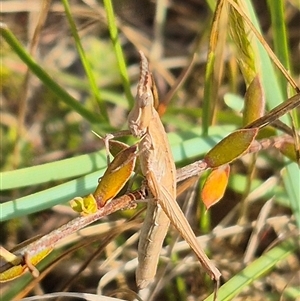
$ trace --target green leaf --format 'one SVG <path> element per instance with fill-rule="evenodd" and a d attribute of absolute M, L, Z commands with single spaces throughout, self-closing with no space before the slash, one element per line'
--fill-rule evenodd
<path fill-rule="evenodd" d="M 246 92 L 245 97 L 245 102 L 243 118 L 243 124 L 246 125 L 259 118 L 263 116 L 265 108 L 265 99 L 264 94 L 259 76 L 258 74 L 251 82 Z"/>
<path fill-rule="evenodd" d="M 222 165 L 227 164 L 231 162 L 239 157 L 246 152 L 253 141 L 257 135 L 258 129 L 254 128 L 255 129 L 244 129 L 238 130 L 229 135 L 222 140 L 206 154 L 204 160 L 210 168 L 215 168 Z"/>
<path fill-rule="evenodd" d="M 105 169 L 107 165 L 106 154 L 104 150 L 92 153 L 49 163 L 34 166 L 0 173 L 1 185 L 1 191 L 18 188 L 41 184 L 53 181 L 58 181 L 74 177 L 78 177 L 95 171 Z"/>

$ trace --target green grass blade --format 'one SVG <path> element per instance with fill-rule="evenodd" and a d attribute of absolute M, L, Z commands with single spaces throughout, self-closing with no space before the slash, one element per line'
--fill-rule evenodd
<path fill-rule="evenodd" d="M 37 185 L 53 181 L 58 181 L 70 178 L 78 177 L 95 171 L 106 167 L 107 163 L 105 150 L 92 153 L 91 154 L 83 155 L 54 162 L 34 166 L 0 173 L 0 178 L 1 184 L 0 191 L 14 189 L 35 185 Z"/>
<path fill-rule="evenodd" d="M 217 59 L 216 54 L 218 42 L 218 33 L 220 28 L 219 25 L 223 7 L 224 7 L 224 1 L 218 1 L 217 5 L 215 9 L 213 18 L 212 25 L 209 42 L 209 47 L 206 66 L 205 75 L 204 91 L 203 102 L 202 127 L 202 135 L 208 135 L 209 127 L 211 124 L 212 120 L 213 106 L 215 102 L 217 91 L 215 87 L 217 84 L 215 72 L 215 64 Z"/>
<path fill-rule="evenodd" d="M 207 135 L 209 130 L 209 127 L 211 123 L 211 119 L 210 100 L 212 99 L 213 95 L 213 85 L 212 80 L 214 67 L 215 57 L 215 53 L 211 51 L 208 56 L 205 75 L 205 84 L 204 91 L 203 104 L 202 125 L 203 123 L 202 133 L 203 135 Z"/>
<path fill-rule="evenodd" d="M 75 41 L 76 47 L 80 57 L 82 64 L 84 68 L 90 84 L 91 90 L 95 99 L 99 106 L 102 114 L 104 121 L 108 121 L 108 117 L 104 102 L 101 98 L 100 92 L 99 90 L 90 65 L 89 62 L 86 57 L 85 52 L 81 43 L 81 41 L 77 31 L 76 25 L 71 13 L 70 6 L 68 0 L 64 0 L 62 1 L 64 6 L 66 15 L 69 22 L 72 33 L 73 36 Z"/>
<path fill-rule="evenodd" d="M 0 222 L 37 212 L 50 208 L 56 205 L 64 203 L 78 196 L 83 196 L 89 193 L 93 192 L 97 185 L 99 177 L 103 175 L 105 168 L 75 180 L 70 181 L 66 183 L 59 185 L 53 187 L 33 194 L 10 201 L 0 205 L 0 209 L 1 215 Z"/>
<path fill-rule="evenodd" d="M 285 188 L 289 196 L 290 205 L 294 215 L 295 216 L 298 227 L 300 230 L 300 174 L 299 167 L 297 164 L 293 163 L 287 166 L 283 173 L 283 180 Z"/>
<path fill-rule="evenodd" d="M 119 70 L 121 77 L 125 94 L 129 104 L 129 107 L 132 107 L 134 103 L 134 99 L 131 92 L 130 87 L 130 83 L 127 71 L 125 60 L 123 53 L 122 47 L 118 36 L 118 31 L 112 3 L 111 0 L 104 0 L 104 4 L 107 16 L 108 26 L 112 43 L 115 51 L 118 63 L 119 69 Z"/>
<path fill-rule="evenodd" d="M 51 78 L 49 74 L 41 68 L 22 46 L 20 43 L 6 25 L 2 23 L 0 27 L 1 33 L 2 36 L 20 58 L 28 67 L 48 88 L 52 90 L 53 93 L 67 105 L 72 108 L 82 116 L 92 123 L 99 122 L 100 118 L 99 115 L 94 114 L 88 110 L 82 105 Z"/>
<path fill-rule="evenodd" d="M 270 12 L 272 24 L 271 29 L 272 29 L 274 45 L 274 51 L 276 55 L 280 61 L 287 70 L 290 70 L 289 55 L 288 47 L 287 42 L 286 23 L 281 21 L 285 19 L 284 14 L 284 5 L 282 0 L 272 1 L 269 0 L 267 1 Z M 279 73 L 278 78 L 283 96 L 286 98 L 288 97 L 287 92 L 287 84 L 286 79 L 283 74 Z"/>

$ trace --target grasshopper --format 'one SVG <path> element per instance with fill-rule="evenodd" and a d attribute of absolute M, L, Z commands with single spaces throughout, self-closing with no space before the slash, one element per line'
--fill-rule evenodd
<path fill-rule="evenodd" d="M 137 89 L 136 101 L 133 108 L 128 116 L 129 128 L 133 136 L 140 138 L 139 147 L 139 155 L 141 170 L 147 181 L 147 184 L 154 200 L 148 202 L 146 217 L 141 231 L 141 235 L 138 248 L 139 252 L 138 258 L 139 264 L 136 273 L 137 284 L 140 289 L 144 288 L 151 282 L 155 275 L 161 247 L 171 221 L 196 254 L 200 262 L 210 276 L 218 285 L 221 274 L 206 255 L 199 244 L 190 226 L 176 201 L 176 168 L 166 133 L 158 113 L 155 109 L 153 90 L 154 84 L 152 75 L 149 70 L 148 62 L 144 54 L 140 52 L 141 59 L 140 68 L 140 77 Z"/>

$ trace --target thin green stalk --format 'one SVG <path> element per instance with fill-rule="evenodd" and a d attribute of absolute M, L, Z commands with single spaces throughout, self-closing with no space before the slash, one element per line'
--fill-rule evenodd
<path fill-rule="evenodd" d="M 100 92 L 98 87 L 89 62 L 86 57 L 85 52 L 81 43 L 80 37 L 79 37 L 75 22 L 72 16 L 69 3 L 68 0 L 62 0 L 65 10 L 67 18 L 69 22 L 73 37 L 74 37 L 76 47 L 80 57 L 82 64 L 84 68 L 89 81 L 89 82 L 94 98 L 97 102 L 101 111 L 102 116 L 105 121 L 109 121 L 106 108 L 102 98 L 101 97 Z"/>
<path fill-rule="evenodd" d="M 121 44 L 118 35 L 118 31 L 117 27 L 113 8 L 111 0 L 104 0 L 104 4 L 106 11 L 109 31 L 110 35 L 116 55 L 123 85 L 124 91 L 129 104 L 129 107 L 132 107 L 134 103 L 134 99 L 131 93 L 130 86 L 130 84 L 124 57 Z"/>
<path fill-rule="evenodd" d="M 215 105 L 216 94 L 217 90 L 215 86 L 217 84 L 216 80 L 215 69 L 214 71 L 216 60 L 216 51 L 218 40 L 219 24 L 224 2 L 223 0 L 219 0 L 216 6 L 213 18 L 211 32 L 209 42 L 209 48 L 206 67 L 205 76 L 204 92 L 203 103 L 202 128 L 202 134 L 206 136 L 208 135 L 208 131 L 210 126 L 212 122 L 212 115 L 214 110 L 213 106 Z"/>

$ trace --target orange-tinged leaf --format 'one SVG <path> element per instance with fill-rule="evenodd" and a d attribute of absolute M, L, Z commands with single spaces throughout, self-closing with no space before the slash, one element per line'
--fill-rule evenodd
<path fill-rule="evenodd" d="M 265 99 L 264 94 L 259 76 L 257 75 L 252 81 L 249 86 L 247 90 L 245 95 L 245 99 L 243 117 L 243 124 L 246 125 L 263 116 L 265 107 Z"/>
<path fill-rule="evenodd" d="M 245 153 L 246 153 L 249 147 L 255 138 L 258 132 L 258 128 L 251 129 L 241 129 L 234 132 L 229 135 L 222 140 L 206 154 L 204 160 L 210 168 L 215 168 L 220 166 L 231 162 L 239 157 Z"/>
<path fill-rule="evenodd" d="M 210 174 L 207 178 L 204 184 L 201 194 L 202 200 L 207 210 L 212 206 L 218 202 L 223 196 L 227 187 L 230 170 L 230 166 L 226 164 L 216 169 L 212 170 Z"/>
<path fill-rule="evenodd" d="M 105 203 L 115 197 L 118 193 L 124 186 L 130 177 L 134 169 L 135 165 L 136 158 L 137 144 L 127 148 L 118 153 L 114 159 L 108 167 L 100 181 L 94 193 L 93 194 L 97 203 L 98 207 L 104 207 Z"/>

